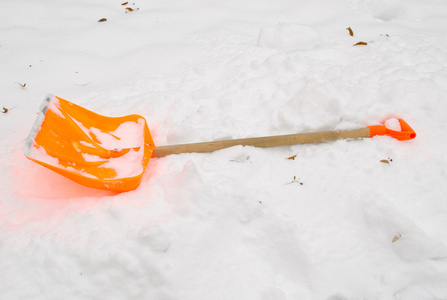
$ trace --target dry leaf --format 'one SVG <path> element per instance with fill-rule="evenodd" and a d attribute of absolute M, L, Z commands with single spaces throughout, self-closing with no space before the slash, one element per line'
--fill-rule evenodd
<path fill-rule="evenodd" d="M 22 84 L 18 82 L 15 83 L 19 84 L 22 88 L 25 88 L 26 87 L 26 83 Z"/>
<path fill-rule="evenodd" d="M 349 27 L 345 29 L 349 30 L 348 31 L 350 36 L 354 36 L 353 30 Z"/>
<path fill-rule="evenodd" d="M 290 160 L 295 160 L 295 159 L 297 155 L 293 155 L 293 156 L 286 158 Z"/>
<path fill-rule="evenodd" d="M 129 7 L 126 7 L 126 12 L 125 13 L 129 12 L 138 11 L 139 9 L 140 8 L 133 9 Z M 135 5 L 135 3 L 132 4 Z"/>
<path fill-rule="evenodd" d="M 388 158 L 388 159 L 379 160 L 381 161 L 379 162 L 390 164 L 391 161 L 392 163 L 393 159 L 389 157 Z"/>
<path fill-rule="evenodd" d="M 294 176 L 292 181 L 286 184 L 299 183 L 301 185 L 303 185 L 303 182 L 298 181 L 301 179 L 299 177 L 297 180 L 296 176 Z"/>
<path fill-rule="evenodd" d="M 104 22 L 108 20 L 105 18 L 101 18 L 103 19 L 98 20 L 98 22 Z"/>
<path fill-rule="evenodd" d="M 396 242 L 400 237 L 401 239 L 401 235 L 399 232 L 397 235 L 393 237 L 392 242 L 392 243 Z"/>
<path fill-rule="evenodd" d="M 4 107 L 3 108 L 2 114 L 3 113 L 7 113 L 8 111 L 8 109 Z"/>
<path fill-rule="evenodd" d="M 128 4 L 128 2 L 125 2 L 120 5 L 124 5 L 123 6 Z"/>
<path fill-rule="evenodd" d="M 362 41 L 360 42 L 359 42 L 353 45 L 356 46 L 363 45 L 367 45 L 367 43 Z"/>

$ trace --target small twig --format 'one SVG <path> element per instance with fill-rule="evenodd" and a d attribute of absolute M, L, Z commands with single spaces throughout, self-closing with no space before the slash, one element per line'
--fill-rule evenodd
<path fill-rule="evenodd" d="M 250 156 L 247 156 L 245 160 L 228 160 L 231 162 L 241 162 L 248 161 L 250 158 Z"/>
<path fill-rule="evenodd" d="M 14 82 L 18 84 L 23 88 L 27 87 L 26 86 L 26 83 L 22 84 L 18 82 Z"/>
<path fill-rule="evenodd" d="M 298 181 L 301 179 L 299 177 L 297 180 L 296 176 L 294 176 L 292 181 L 286 184 L 299 183 L 301 185 L 303 185 L 303 182 Z"/>

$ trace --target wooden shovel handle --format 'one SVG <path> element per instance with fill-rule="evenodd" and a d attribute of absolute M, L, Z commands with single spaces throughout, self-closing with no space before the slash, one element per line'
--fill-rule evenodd
<path fill-rule="evenodd" d="M 210 152 L 238 145 L 260 147 L 271 147 L 291 145 L 300 144 L 317 143 L 337 140 L 338 139 L 353 139 L 370 137 L 370 129 L 367 127 L 364 128 L 344 131 L 330 131 L 284 135 L 241 139 L 227 140 L 208 142 L 195 143 L 164 146 L 156 146 L 152 155 L 152 157 L 162 157 L 173 154 L 190 153 L 201 153 Z"/>

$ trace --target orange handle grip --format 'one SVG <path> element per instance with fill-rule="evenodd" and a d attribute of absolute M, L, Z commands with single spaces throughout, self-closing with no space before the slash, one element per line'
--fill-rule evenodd
<path fill-rule="evenodd" d="M 415 139 L 416 135 L 415 131 L 402 119 L 398 119 L 399 123 L 400 123 L 401 131 L 392 130 L 392 129 L 386 127 L 385 122 L 381 125 L 376 125 L 368 126 L 368 127 L 370 131 L 370 137 L 372 137 L 376 135 L 387 135 L 397 139 L 397 140 L 401 141 Z"/>

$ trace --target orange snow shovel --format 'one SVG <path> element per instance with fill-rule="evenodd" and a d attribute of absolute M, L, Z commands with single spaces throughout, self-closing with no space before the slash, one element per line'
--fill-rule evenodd
<path fill-rule="evenodd" d="M 400 140 L 410 140 L 416 137 L 414 130 L 403 120 L 398 118 L 401 130 L 393 130 L 383 125 L 375 125 L 353 130 L 339 131 L 330 131 L 241 139 L 155 147 L 145 119 L 138 115 L 130 115 L 122 117 L 106 117 L 95 113 L 61 98 L 49 94 L 43 103 L 36 121 L 24 145 L 24 151 L 27 158 L 85 186 L 119 192 L 129 191 L 137 188 L 149 161 L 150 157 L 161 157 L 172 154 L 199 152 L 209 152 L 237 145 L 261 147 L 270 147 L 331 141 L 339 139 L 352 139 L 372 137 L 376 135 L 387 135 Z"/>

